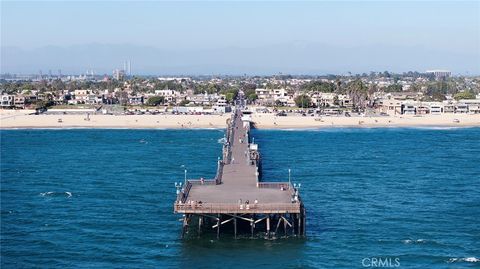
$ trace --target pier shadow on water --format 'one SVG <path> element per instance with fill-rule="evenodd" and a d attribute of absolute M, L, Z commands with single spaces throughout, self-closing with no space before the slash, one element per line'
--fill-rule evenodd
<path fill-rule="evenodd" d="M 216 229 L 211 229 L 213 222 L 207 222 L 199 235 L 198 228 L 193 225 L 187 231 L 185 239 L 181 240 L 180 257 L 178 264 L 180 268 L 293 268 L 304 268 L 304 263 L 299 260 L 305 250 L 306 238 L 290 234 L 286 237 L 283 230 L 279 229 L 277 233 L 272 232 L 268 238 L 265 232 L 265 225 L 258 223 L 253 237 L 251 236 L 250 227 L 246 222 L 239 222 L 237 238 L 234 235 L 233 225 L 230 223 L 223 225 L 219 240 L 216 236 Z"/>
<path fill-rule="evenodd" d="M 302 255 L 305 245 L 305 240 L 301 238 L 295 238 L 293 237 L 267 240 L 258 236 L 252 239 L 246 234 L 236 239 L 232 235 L 228 234 L 223 235 L 220 239 L 214 239 L 213 233 L 211 236 L 204 236 L 200 238 L 185 239 L 182 244 L 179 264 L 179 268 L 273 268 L 298 268 L 303 266 L 299 259 Z"/>

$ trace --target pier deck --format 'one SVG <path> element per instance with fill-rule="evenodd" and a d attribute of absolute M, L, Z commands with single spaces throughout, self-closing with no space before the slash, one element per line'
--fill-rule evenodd
<path fill-rule="evenodd" d="M 302 222 L 304 223 L 304 209 L 301 201 L 298 196 L 298 192 L 289 182 L 259 182 L 258 165 L 259 159 L 252 159 L 249 137 L 250 122 L 242 120 L 242 114 L 240 110 L 236 110 L 227 128 L 227 141 L 224 147 L 224 159 L 220 161 L 215 180 L 188 180 L 187 184 L 177 197 L 174 207 L 175 213 L 184 213 L 184 228 L 189 225 L 189 218 L 194 215 L 211 217 L 218 221 L 217 229 L 225 222 L 220 222 L 221 214 L 227 214 L 229 221 L 234 220 L 236 225 L 237 217 L 251 222 L 252 229 L 259 220 L 255 219 L 255 214 L 265 215 L 260 220 L 266 220 L 270 226 L 270 214 L 278 214 L 278 224 L 284 219 L 292 227 L 293 218 L 299 219 L 297 232 L 304 234 L 304 224 L 302 229 Z M 287 214 L 292 217 L 290 222 L 285 218 Z M 199 216 L 199 228 L 202 224 Z"/>

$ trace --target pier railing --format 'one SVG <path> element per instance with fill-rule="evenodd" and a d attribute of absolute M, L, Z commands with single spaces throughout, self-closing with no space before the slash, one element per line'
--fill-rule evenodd
<path fill-rule="evenodd" d="M 224 165 L 224 161 L 220 160 L 218 160 L 217 168 L 217 172 L 214 180 L 216 184 L 221 184 L 222 180 L 223 170 Z"/>
<path fill-rule="evenodd" d="M 216 185 L 216 180 L 214 179 L 208 179 L 202 180 L 196 179 L 192 179 L 188 181 L 192 184 L 190 185 Z"/>
<path fill-rule="evenodd" d="M 226 164 L 230 164 L 231 160 L 231 153 L 232 155 L 231 146 L 233 145 L 234 133 L 234 129 L 232 123 L 234 123 L 234 119 L 235 115 L 233 113 L 232 116 L 227 126 L 226 135 L 226 142 L 224 145 L 223 153 L 224 155 L 224 161 Z"/>
<path fill-rule="evenodd" d="M 183 191 L 180 192 L 177 196 L 177 204 L 179 200 L 180 201 L 183 203 L 185 203 L 188 196 L 190 190 L 192 186 L 192 183 L 189 181 L 187 181 L 186 185 L 184 187 Z"/>
<path fill-rule="evenodd" d="M 261 182 L 257 181 L 257 187 L 259 188 L 278 189 L 286 191 L 289 191 L 291 196 L 294 197 L 295 193 L 296 192 L 294 187 L 291 183 L 287 182 Z"/>
<path fill-rule="evenodd" d="M 293 203 L 269 203 L 247 204 L 225 203 L 200 203 L 197 201 L 193 202 L 181 203 L 176 203 L 174 206 L 174 211 L 182 213 L 182 212 L 195 213 L 297 213 L 300 211 L 301 203 L 297 202 Z"/>
<path fill-rule="evenodd" d="M 278 189 L 291 190 L 289 189 L 294 188 L 287 182 L 258 182 L 257 184 L 258 188 Z"/>

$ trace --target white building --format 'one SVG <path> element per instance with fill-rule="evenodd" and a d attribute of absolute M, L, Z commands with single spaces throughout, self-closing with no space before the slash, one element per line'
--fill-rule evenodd
<path fill-rule="evenodd" d="M 15 96 L 14 95 L 10 95 L 5 94 L 1 95 L 1 102 L 0 104 L 2 108 L 6 108 L 13 107 L 14 105 L 14 100 Z"/>
<path fill-rule="evenodd" d="M 254 90 L 258 98 L 258 102 L 265 105 L 272 105 L 273 103 L 273 98 L 269 89 L 258 88 Z"/>
<path fill-rule="evenodd" d="M 451 76 L 451 72 L 447 70 L 427 70 L 426 73 L 428 74 L 432 74 L 438 79 L 443 78 L 447 78 Z"/>
<path fill-rule="evenodd" d="M 440 103 L 431 103 L 429 104 L 430 114 L 434 115 L 438 115 L 444 113 L 444 104 Z"/>
<path fill-rule="evenodd" d="M 162 90 L 155 90 L 155 95 L 157 96 L 161 96 L 165 98 L 165 101 L 170 102 L 175 102 L 177 97 L 180 97 L 181 95 L 182 94 L 178 91 L 166 89 Z"/>
<path fill-rule="evenodd" d="M 408 115 L 415 115 L 416 113 L 416 107 L 412 104 L 404 104 L 403 107 L 403 111 L 402 109 L 403 114 Z"/>

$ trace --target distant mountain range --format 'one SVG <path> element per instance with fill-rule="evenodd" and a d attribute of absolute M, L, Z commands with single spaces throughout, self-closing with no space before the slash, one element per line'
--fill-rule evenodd
<path fill-rule="evenodd" d="M 357 73 L 386 70 L 395 72 L 414 71 L 423 71 L 429 69 L 449 69 L 455 74 L 480 74 L 480 52 L 472 54 L 462 53 L 452 53 L 419 47 L 407 47 L 382 45 L 357 47 L 339 47 L 313 43 L 299 43 L 247 48 L 232 47 L 217 49 L 192 49 L 188 50 L 162 49 L 151 46 L 142 46 L 127 44 L 89 44 L 64 47 L 50 46 L 27 50 L 16 47 L 1 47 L 1 73 L 15 73 L 30 74 L 37 73 L 41 70 L 46 74 L 50 69 L 54 75 L 61 69 L 63 74 L 81 74 L 88 70 L 94 70 L 96 74 L 111 74 L 113 69 L 122 69 L 124 61 L 130 60 L 132 65 L 132 73 L 144 75 L 154 74 L 177 75 L 210 75 L 214 74 L 231 75 L 252 74 L 264 75 L 281 73 L 286 74 L 344 74 L 348 72 Z"/>

